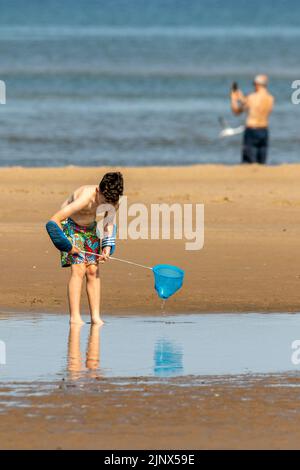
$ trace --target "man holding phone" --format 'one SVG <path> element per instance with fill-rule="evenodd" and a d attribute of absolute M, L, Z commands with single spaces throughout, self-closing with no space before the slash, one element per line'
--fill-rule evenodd
<path fill-rule="evenodd" d="M 238 87 L 237 83 L 233 84 L 231 92 L 231 105 L 233 113 L 237 115 L 247 112 L 246 127 L 244 137 L 242 155 L 242 163 L 251 164 L 256 163 L 261 164 L 265 164 L 267 160 L 267 156 L 269 139 L 269 117 L 273 110 L 275 100 L 268 90 L 268 77 L 265 75 L 257 75 L 254 80 L 254 85 L 255 91 L 246 97 Z"/>

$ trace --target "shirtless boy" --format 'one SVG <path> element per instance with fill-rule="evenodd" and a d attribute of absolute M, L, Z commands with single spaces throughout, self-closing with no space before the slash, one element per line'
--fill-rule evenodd
<path fill-rule="evenodd" d="M 68 286 L 68 294 L 70 314 L 70 324 L 82 324 L 80 304 L 82 285 L 84 277 L 86 277 L 86 286 L 92 324 L 103 324 L 100 315 L 100 292 L 99 261 L 104 262 L 108 260 L 115 243 L 113 216 L 118 208 L 119 199 L 123 193 L 123 178 L 121 173 L 106 173 L 98 187 L 94 185 L 79 187 L 64 203 L 60 211 L 55 214 L 47 225 L 49 235 L 48 224 L 58 231 L 58 236 L 67 237 L 66 242 L 70 249 L 61 252 L 61 261 L 62 267 L 71 267 L 71 275 Z M 96 220 L 97 210 L 101 205 L 105 205 L 105 218 L 104 235 L 101 244 L 97 231 L 97 224 Z"/>
<path fill-rule="evenodd" d="M 232 111 L 238 115 L 244 112 L 247 113 L 246 127 L 244 137 L 242 156 L 242 163 L 254 163 L 265 164 L 267 160 L 269 133 L 268 129 L 269 125 L 269 118 L 274 106 L 274 97 L 268 91 L 268 77 L 265 75 L 257 75 L 254 80 L 255 91 L 248 96 L 244 96 L 242 92 L 237 87 L 233 87 L 231 94 L 231 103 Z"/>

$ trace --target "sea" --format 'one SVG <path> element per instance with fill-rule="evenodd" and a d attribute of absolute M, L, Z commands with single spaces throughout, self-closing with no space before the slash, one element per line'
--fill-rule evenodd
<path fill-rule="evenodd" d="M 86 166 L 124 166 L 222 164 L 232 165 L 240 162 L 241 135 L 220 140 L 220 116 L 235 128 L 243 122 L 243 118 L 233 116 L 230 109 L 229 92 L 232 82 L 237 81 L 246 94 L 252 91 L 253 78 L 258 72 L 270 75 L 270 89 L 277 99 L 270 126 L 271 132 L 270 165 L 300 162 L 300 105 L 292 103 L 293 82 L 300 79 L 300 0 L 0 0 L 0 88 L 6 88 L 6 104 L 0 104 L 0 166 L 44 167 L 73 165 Z"/>

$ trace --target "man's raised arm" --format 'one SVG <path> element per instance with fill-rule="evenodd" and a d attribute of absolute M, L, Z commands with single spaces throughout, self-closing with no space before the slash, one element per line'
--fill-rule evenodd
<path fill-rule="evenodd" d="M 241 114 L 247 110 L 247 97 L 245 97 L 241 90 L 232 90 L 231 95 L 231 108 L 233 113 L 237 115 Z"/>

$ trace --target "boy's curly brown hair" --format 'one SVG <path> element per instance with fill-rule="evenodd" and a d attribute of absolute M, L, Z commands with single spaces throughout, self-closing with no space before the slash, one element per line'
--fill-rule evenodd
<path fill-rule="evenodd" d="M 115 204 L 119 201 L 119 198 L 123 195 L 124 189 L 124 182 L 122 174 L 119 172 L 112 172 L 105 174 L 102 180 L 99 185 L 99 189 L 102 194 L 105 198 L 108 203 Z"/>

